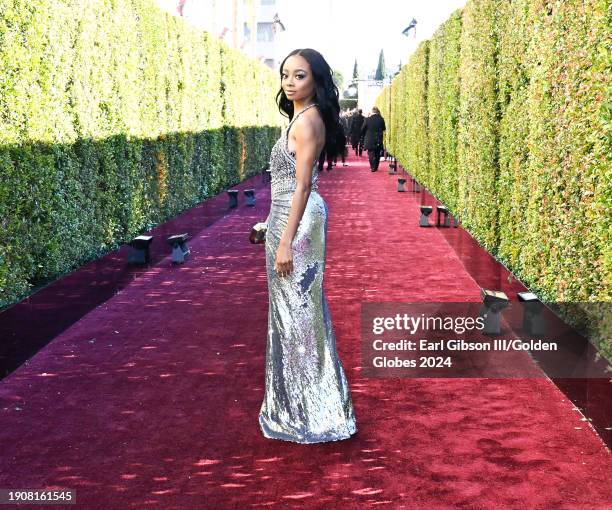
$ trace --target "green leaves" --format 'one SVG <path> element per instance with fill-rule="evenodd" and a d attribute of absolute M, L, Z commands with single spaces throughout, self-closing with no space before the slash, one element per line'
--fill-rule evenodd
<path fill-rule="evenodd" d="M 18 301 L 35 288 L 120 245 L 139 234 L 256 173 L 267 161 L 272 144 L 278 135 L 279 118 L 274 99 L 280 81 L 274 72 L 214 38 L 159 10 L 151 0 L 111 1 L 0 0 L 0 211 L 0 307 Z"/>
<path fill-rule="evenodd" d="M 453 14 L 413 55 L 390 86 L 381 93 L 376 103 L 388 121 L 387 145 L 405 167 L 423 183 L 460 218 L 476 239 L 544 300 L 570 302 L 608 302 L 612 301 L 612 146 L 612 68 L 610 34 L 612 19 L 608 1 L 600 0 L 566 0 L 552 3 L 546 0 L 469 0 L 464 9 Z M 601 307 L 582 308 L 604 354 L 612 355 L 610 336 L 600 336 Z"/>

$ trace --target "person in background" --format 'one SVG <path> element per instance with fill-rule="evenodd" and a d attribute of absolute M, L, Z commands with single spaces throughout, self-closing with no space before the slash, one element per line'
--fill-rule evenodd
<path fill-rule="evenodd" d="M 356 155 L 361 155 L 359 150 L 361 135 L 364 119 L 361 108 L 359 109 L 356 114 L 352 117 L 350 126 L 351 138 L 351 144 L 354 151 Z"/>
<path fill-rule="evenodd" d="M 342 161 L 343 166 L 348 166 L 348 163 L 346 163 L 346 159 L 348 152 L 346 145 L 340 154 Z M 337 164 L 337 154 L 334 158 L 333 163 L 335 167 Z M 329 166 L 328 169 L 329 171 Z"/>
<path fill-rule="evenodd" d="M 368 155 L 371 171 L 375 173 L 378 169 L 383 143 L 383 133 L 386 129 L 385 122 L 377 106 L 373 106 L 371 115 L 367 118 L 366 118 L 362 128 L 362 135 L 364 135 L 364 148 L 368 151 Z"/>
<path fill-rule="evenodd" d="M 318 166 L 318 171 L 322 171 L 324 170 L 326 157 L 324 152 L 320 152 L 322 153 L 319 155 Z M 335 160 L 336 159 L 332 160 L 332 158 L 327 157 L 327 170 L 330 171 L 333 167 Z"/>
<path fill-rule="evenodd" d="M 340 118 L 342 127 L 346 138 L 348 139 L 350 134 L 350 122 L 351 118 L 348 113 L 347 111 L 340 113 Z"/>

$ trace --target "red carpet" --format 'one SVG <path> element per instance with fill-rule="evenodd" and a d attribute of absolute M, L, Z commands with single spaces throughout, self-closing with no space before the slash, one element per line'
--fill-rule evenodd
<path fill-rule="evenodd" d="M 378 173 L 370 173 L 365 157 L 321 174 L 320 189 L 329 206 L 330 217 L 325 285 L 340 355 L 351 386 L 359 433 L 347 441 L 313 445 L 301 445 L 263 438 L 257 419 L 263 393 L 267 311 L 267 290 L 263 248 L 246 241 L 252 224 L 267 217 L 270 187 L 258 189 L 256 208 L 240 207 L 195 235 L 190 244 L 192 256 L 183 266 L 173 267 L 168 256 L 57 337 L 25 365 L 0 382 L 0 489 L 76 488 L 77 508 L 98 509 L 390 508 L 421 509 L 602 509 L 612 507 L 609 452 L 570 402 L 548 379 L 367 379 L 360 376 L 360 305 L 362 301 L 479 301 L 479 289 L 438 229 L 419 229 L 416 195 L 396 193 L 397 177 L 387 175 L 387 163 L 382 163 Z"/>

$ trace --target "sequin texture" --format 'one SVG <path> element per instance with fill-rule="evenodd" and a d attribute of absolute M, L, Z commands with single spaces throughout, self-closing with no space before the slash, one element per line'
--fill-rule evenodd
<path fill-rule="evenodd" d="M 314 163 L 311 193 L 292 244 L 293 270 L 289 276 L 279 277 L 274 268 L 277 249 L 283 232 L 287 225 L 291 202 L 296 183 L 295 170 L 296 160 L 288 151 L 288 131 L 301 113 L 314 105 L 310 106 L 296 114 L 272 149 L 270 161 L 272 196 L 265 246 L 269 297 L 268 330 L 266 357 L 265 393 L 259 416 L 260 427 L 265 437 L 303 443 L 314 443 L 346 439 L 357 431 L 353 406 L 347 380 L 336 350 L 336 340 L 328 305 L 323 289 L 328 212 L 327 205 L 317 190 L 317 162 Z"/>

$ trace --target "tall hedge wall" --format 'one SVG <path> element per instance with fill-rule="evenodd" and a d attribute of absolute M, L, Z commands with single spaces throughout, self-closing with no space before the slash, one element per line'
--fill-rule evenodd
<path fill-rule="evenodd" d="M 251 60 L 216 39 L 159 10 L 152 0 L 0 0 L 0 279 L 0 307 L 19 300 L 34 288 L 108 251 L 260 170 L 278 133 L 279 117 L 273 98 L 279 83 L 275 73 L 264 65 Z"/>
<path fill-rule="evenodd" d="M 429 40 L 421 43 L 406 66 L 404 78 L 405 82 L 405 106 L 403 120 L 405 131 L 401 135 L 405 149 L 402 153 L 407 162 L 407 168 L 415 169 L 415 174 L 428 167 L 429 161 L 428 140 L 427 81 L 427 70 L 429 50 Z"/>
<path fill-rule="evenodd" d="M 439 198 L 453 210 L 457 210 L 458 192 L 457 147 L 458 140 L 459 96 L 460 37 L 462 26 L 461 11 L 455 11 L 441 29 L 434 34 L 430 42 L 429 66 L 427 70 L 428 80 L 427 100 L 429 149 L 430 153 L 429 164 L 425 176 L 429 176 L 433 187 L 440 192 Z"/>
<path fill-rule="evenodd" d="M 528 216 L 526 212 L 530 201 L 532 206 L 531 217 L 538 222 L 537 208 L 542 199 L 541 192 L 530 183 L 530 179 L 534 172 L 529 172 L 527 163 L 530 154 L 529 143 L 530 132 L 528 103 L 530 76 L 527 53 L 530 48 L 531 35 L 536 28 L 536 18 L 531 18 L 529 12 L 530 0 L 521 0 L 511 3 L 504 2 L 500 5 L 499 56 L 498 82 L 499 90 L 498 98 L 501 116 L 500 123 L 500 139 L 498 191 L 498 216 L 500 228 L 499 253 L 513 268 L 521 267 L 520 256 L 526 245 L 515 242 L 516 236 L 537 234 L 540 230 L 537 226 L 528 224 Z M 511 25 L 503 16 L 510 16 L 515 23 Z M 534 245 L 533 238 L 529 244 Z M 533 232 L 528 231 L 535 226 Z"/>
<path fill-rule="evenodd" d="M 497 25 L 495 16 L 503 0 L 480 0 L 468 2 L 463 12 L 463 22 L 460 41 L 460 61 L 459 74 L 461 82 L 459 97 L 459 111 L 457 157 L 458 179 L 458 213 L 464 220 L 464 225 L 472 231 L 486 249 L 495 251 L 498 240 L 498 216 L 496 206 L 496 181 L 498 176 L 499 116 L 496 93 L 497 63 Z"/>
<path fill-rule="evenodd" d="M 463 10 L 456 11 L 431 38 L 427 60 L 420 47 L 393 83 L 385 88 L 376 102 L 385 116 L 392 115 L 387 143 L 402 163 L 457 215 L 475 238 L 547 302 L 593 303 L 583 309 L 589 319 L 600 322 L 603 315 L 609 318 L 608 308 L 597 307 L 594 303 L 612 301 L 611 155 L 612 125 L 611 49 L 612 7 L 604 0 L 469 0 Z M 397 120 L 428 132 L 403 133 Z M 414 108 L 416 97 L 422 98 L 424 89 L 427 102 L 426 112 Z M 612 355 L 610 340 L 601 349 Z M 406 89 L 400 86 L 402 80 L 411 85 Z M 427 116 L 427 128 L 423 127 L 422 117 Z"/>

